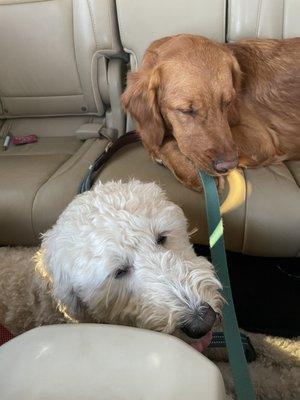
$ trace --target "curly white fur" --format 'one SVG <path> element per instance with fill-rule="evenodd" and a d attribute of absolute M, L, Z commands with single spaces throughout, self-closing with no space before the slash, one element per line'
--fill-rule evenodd
<path fill-rule="evenodd" d="M 127 183 L 117 182 L 99 183 L 90 191 L 76 197 L 63 212 L 54 226 L 44 235 L 40 251 L 43 267 L 50 279 L 48 290 L 55 301 L 63 304 L 71 315 L 80 321 L 92 320 L 99 322 L 132 325 L 173 334 L 179 326 L 193 316 L 195 310 L 201 307 L 202 302 L 207 302 L 216 312 L 220 311 L 222 300 L 219 290 L 220 284 L 216 277 L 212 266 L 205 258 L 196 256 L 190 243 L 187 231 L 187 222 L 181 209 L 167 199 L 162 189 L 154 183 L 143 183 L 133 180 Z M 163 244 L 157 243 L 160 237 L 166 237 Z"/>

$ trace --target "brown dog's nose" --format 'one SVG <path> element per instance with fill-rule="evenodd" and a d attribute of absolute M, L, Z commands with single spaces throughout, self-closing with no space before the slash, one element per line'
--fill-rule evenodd
<path fill-rule="evenodd" d="M 233 169 L 238 166 L 238 161 L 237 159 L 229 161 L 217 160 L 213 162 L 213 167 L 215 170 L 216 171 L 220 173 L 225 173 L 232 169 Z"/>

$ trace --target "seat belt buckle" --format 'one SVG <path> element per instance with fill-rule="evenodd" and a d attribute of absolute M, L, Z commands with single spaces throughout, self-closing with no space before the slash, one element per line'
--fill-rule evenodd
<path fill-rule="evenodd" d="M 110 141 L 115 142 L 118 138 L 118 130 L 113 128 L 109 128 L 104 126 L 105 121 L 104 120 L 98 123 L 87 123 L 82 125 L 77 129 L 75 133 L 78 138 L 78 139 L 82 140 L 93 139 L 105 138 Z"/>
<path fill-rule="evenodd" d="M 113 144 L 113 142 L 111 141 L 109 141 L 106 146 L 104 150 L 105 153 L 107 153 Z"/>
<path fill-rule="evenodd" d="M 5 136 L 3 142 L 3 151 L 6 151 L 8 148 L 12 140 L 13 136 L 9 131 Z"/>

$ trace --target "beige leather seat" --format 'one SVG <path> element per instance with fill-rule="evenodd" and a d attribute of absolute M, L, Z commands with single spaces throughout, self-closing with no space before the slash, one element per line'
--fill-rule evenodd
<path fill-rule="evenodd" d="M 122 63 L 119 59 L 111 59 L 103 74 L 101 68 L 104 58 L 100 57 L 98 61 L 99 76 L 111 79 L 108 86 L 98 79 L 102 101 L 94 93 L 89 97 L 86 91 L 84 97 L 91 99 L 86 111 L 76 108 L 83 96 L 77 86 L 66 92 L 65 85 L 71 79 L 73 70 L 69 48 L 65 45 L 68 29 L 67 23 L 72 3 L 75 27 L 74 33 L 76 62 L 80 76 L 85 76 L 81 62 L 89 60 L 93 72 L 95 68 L 91 54 L 101 55 L 109 49 L 109 54 L 120 54 L 113 2 L 101 0 L 89 2 L 93 12 L 86 7 L 86 1 L 78 2 L 53 0 L 46 2 L 22 2 L 22 4 L 7 5 L 18 1 L 5 1 L 0 10 L 12 10 L 10 14 L 0 13 L 0 55 L 10 54 L 10 61 L 0 66 L 0 93 L 6 93 L 1 85 L 5 86 L 15 108 L 22 101 L 15 118 L 13 108 L 12 119 L 5 121 L 2 133 L 10 122 L 14 133 L 38 133 L 41 139 L 36 147 L 11 148 L 0 157 L 1 175 L 0 218 L 3 227 L 0 242 L 14 244 L 36 244 L 39 234 L 50 226 L 75 192 L 78 183 L 90 161 L 103 149 L 107 141 L 88 140 L 82 144 L 73 134 L 82 123 L 96 120 L 104 112 L 94 108 L 118 103 L 117 98 L 108 99 L 119 93 L 121 85 L 111 78 L 110 67 L 116 62 L 118 72 Z M 160 37 L 183 32 L 203 35 L 218 41 L 233 40 L 243 37 L 288 37 L 300 34 L 297 22 L 300 15 L 299 4 L 296 0 L 226 0 L 116 0 L 117 18 L 122 46 L 130 58 L 129 68 L 133 69 L 137 67 L 146 48 L 154 40 Z M 222 196 L 227 249 L 254 255 L 267 256 L 300 256 L 300 169 L 299 162 L 290 162 L 280 165 L 233 173 L 229 178 L 227 187 Z M 98 176 L 102 181 L 135 177 L 145 180 L 155 180 L 165 188 L 170 198 L 182 207 L 190 222 L 191 227 L 198 226 L 198 231 L 192 238 L 195 243 L 207 244 L 207 234 L 203 196 L 184 188 L 163 166 L 153 163 L 141 145 L 135 144 L 123 149 L 108 163 Z M 35 14 L 42 22 L 41 16 L 30 12 L 25 19 L 11 29 L 7 29 L 7 24 L 23 14 L 27 7 L 47 8 L 47 20 L 37 26 L 29 22 Z M 42 89 L 36 86 L 36 77 L 47 86 L 50 95 L 64 99 L 51 113 L 51 119 L 45 112 Z M 13 52 L 24 31 L 34 42 L 22 41 L 25 52 Z M 43 54 L 45 46 L 48 50 L 47 58 L 52 60 L 50 68 L 41 56 L 34 63 L 30 55 Z M 116 117 L 111 119 L 111 112 L 105 112 L 108 126 L 117 127 Z M 32 100 L 40 118 L 22 118 L 22 112 L 32 117 Z M 110 5 L 112 25 L 108 24 L 104 11 Z M 85 39 L 90 43 L 89 51 L 83 56 Z M 16 84 L 26 98 L 16 96 Z M 226 10 L 228 6 L 228 29 L 226 38 Z M 44 34 L 43 46 L 36 32 Z M 133 127 L 131 120 L 127 119 L 127 131 Z M 24 63 L 11 65 L 15 57 Z M 60 58 L 56 57 L 55 46 L 60 49 Z M 95 45 L 92 39 L 92 31 L 98 38 Z M 81 80 L 81 87 L 86 88 L 86 80 Z M 2 38 L 10 38 L 10 47 Z M 53 75 L 53 65 L 60 69 Z M 61 54 L 64 47 L 69 57 Z M 55 11 L 66 18 L 59 19 Z M 117 106 L 118 111 L 115 115 L 123 117 Z M 1 102 L 7 106 L 6 96 Z M 56 32 L 54 39 L 51 34 L 52 30 Z M 52 100 L 48 103 L 54 108 Z"/>
<path fill-rule="evenodd" d="M 113 0 L 46 0 L 5 0 L 0 2 L 0 135 L 3 139 L 8 131 L 16 135 L 37 134 L 38 143 L 16 147 L 12 145 L 6 151 L 0 150 L 0 244 L 13 244 L 32 245 L 38 242 L 39 234 L 49 228 L 55 221 L 62 210 L 72 198 L 89 165 L 105 147 L 108 141 L 91 138 L 84 141 L 80 140 L 92 131 L 94 137 L 102 126 L 115 129 L 119 135 L 124 133 L 125 119 L 121 110 L 119 97 L 122 90 L 121 78 L 124 74 L 123 52 L 120 44 L 116 19 L 115 4 Z M 104 133 L 116 134 L 113 130 Z"/>
<path fill-rule="evenodd" d="M 253 170 L 249 169 L 244 172 L 248 190 L 246 201 L 246 213 L 244 234 L 245 238 L 243 251 L 250 254 L 277 256 L 300 256 L 300 161 L 291 161 L 277 165 Z M 285 39 L 300 36 L 300 28 L 299 24 L 300 14 L 300 2 L 296 0 L 255 0 L 251 1 L 243 0 L 229 0 L 227 42 L 251 37 Z"/>
<path fill-rule="evenodd" d="M 186 2 L 185 0 L 169 0 L 161 2 L 160 0 L 116 0 L 121 40 L 126 52 L 130 54 L 130 64 L 132 69 L 136 69 L 147 46 L 154 40 L 160 37 L 183 32 L 203 35 L 218 41 L 225 41 L 226 5 L 228 6 L 228 40 L 235 40 L 242 37 L 286 37 L 300 35 L 299 25 L 297 21 L 300 16 L 300 3 L 295 1 L 271 0 L 259 1 L 237 0 L 228 2 L 220 0 L 198 0 Z M 299 232 L 300 222 L 300 162 L 289 162 L 284 164 L 257 169 L 235 172 L 229 177 L 227 188 L 222 195 L 226 242 L 228 249 L 252 255 L 293 257 L 300 256 L 300 236 Z M 165 168 L 150 161 L 145 151 L 138 145 L 132 145 L 130 149 L 122 150 L 100 175 L 100 179 L 105 180 L 124 177 L 124 175 L 135 176 L 148 180 L 155 178 L 166 190 L 170 198 L 182 206 L 192 225 L 199 228 L 197 234 L 192 238 L 195 243 L 207 243 L 207 233 L 203 200 L 203 196 L 186 189 L 176 181 Z M 133 126 L 129 120 L 128 129 Z"/>
<path fill-rule="evenodd" d="M 224 384 L 219 369 L 208 359 L 177 338 L 151 331 L 126 327 L 95 324 L 72 324 L 40 327 L 21 335 L 0 347 L 0 376 L 1 400 L 71 400 L 83 399 L 96 400 L 139 400 L 183 400 L 225 400 Z"/>

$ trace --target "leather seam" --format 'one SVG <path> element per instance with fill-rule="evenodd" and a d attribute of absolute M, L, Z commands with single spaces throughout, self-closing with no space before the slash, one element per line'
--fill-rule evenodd
<path fill-rule="evenodd" d="M 106 0 L 107 9 L 106 10 L 109 25 L 110 35 L 111 36 L 110 41 L 110 48 L 101 49 L 101 45 L 97 42 L 96 27 L 95 20 L 95 16 L 92 10 L 92 6 L 91 5 L 90 0 L 87 0 L 88 7 L 90 15 L 94 39 L 97 50 L 96 52 L 99 51 L 105 52 L 106 51 L 114 51 L 113 46 L 113 40 L 112 17 L 111 10 Z M 118 21 L 115 22 L 118 23 Z"/>
<path fill-rule="evenodd" d="M 36 198 L 39 192 L 42 188 L 44 186 L 53 179 L 53 177 L 57 172 L 61 168 L 62 168 L 65 163 L 69 161 L 72 156 L 71 154 L 71 156 L 56 168 L 48 179 L 41 183 L 37 189 L 35 193 L 34 198 L 32 203 L 31 214 L 31 221 L 32 229 L 34 236 L 38 241 L 39 239 L 38 235 L 34 227 L 33 216 L 33 211 L 35 206 Z M 63 173 L 64 173 L 70 169 L 78 160 L 80 158 L 91 148 L 94 143 L 94 141 L 92 141 L 91 146 L 88 147 L 88 148 L 83 154 L 77 155 L 73 162 Z M 60 174 L 56 176 L 60 176 L 62 174 Z M 73 154 L 74 155 L 77 153 Z"/>
<path fill-rule="evenodd" d="M 94 23 L 94 17 L 91 9 L 91 5 L 89 0 L 87 0 L 88 7 L 89 11 L 93 34 L 94 43 L 95 43 L 96 50 L 93 54 L 91 59 L 90 70 L 90 77 L 92 89 L 94 100 L 96 106 L 97 112 L 99 115 L 101 112 L 100 108 L 100 103 L 102 100 L 101 96 L 100 91 L 95 88 L 95 86 L 93 76 L 93 63 L 97 64 L 98 60 L 98 54 L 97 54 L 99 50 L 97 50 L 99 46 L 96 39 L 96 35 Z M 96 64 L 96 70 L 98 70 L 98 66 Z M 104 107 L 103 109 L 103 113 L 105 113 Z M 98 80 L 98 78 L 96 75 L 96 79 Z"/>
<path fill-rule="evenodd" d="M 49 156 L 55 156 L 66 155 L 66 156 L 70 155 L 71 156 L 75 154 L 70 152 L 60 153 L 57 152 L 52 154 L 50 153 L 38 153 L 20 154 L 6 154 L 0 153 L 0 157 L 28 157 Z"/>
<path fill-rule="evenodd" d="M 112 51 L 113 49 L 113 35 L 112 22 L 112 18 L 110 6 L 108 3 L 108 1 L 106 1 L 107 7 L 108 5 L 108 9 L 107 13 L 108 15 L 109 27 L 111 36 L 110 45 Z M 117 24 L 117 21 L 114 22 Z"/>
<path fill-rule="evenodd" d="M 94 40 L 96 47 L 96 48 L 100 47 L 98 43 L 97 42 L 95 26 L 94 16 L 92 10 L 91 3 L 90 5 L 90 0 L 87 0 L 88 7 L 90 15 L 92 27 L 93 32 Z"/>
<path fill-rule="evenodd" d="M 2 97 L 3 99 L 10 98 L 18 98 L 16 99 L 23 98 L 47 98 L 58 97 L 56 98 L 65 97 L 73 96 L 76 97 L 83 96 L 83 93 L 77 93 L 75 94 L 57 95 L 53 95 L 35 96 L 15 96 L 9 96 L 3 95 Z"/>
<path fill-rule="evenodd" d="M 246 172 L 243 168 L 242 171 L 244 176 L 245 188 L 245 202 L 244 200 L 245 208 L 244 227 L 243 233 L 242 244 L 242 253 L 246 252 L 245 251 L 245 244 L 246 238 L 247 224 L 248 218 L 247 220 L 248 208 L 248 188 Z"/>
<path fill-rule="evenodd" d="M 86 112 L 78 113 L 80 112 L 76 113 L 64 113 L 60 114 L 56 113 L 52 114 L 21 114 L 17 115 L 15 114 L 11 114 L 7 116 L 4 117 L 0 115 L 0 120 L 6 120 L 30 118 L 35 118 L 62 117 L 72 117 L 76 116 L 80 117 L 87 116 L 95 117 L 99 117 L 99 113 L 93 112 Z"/>
<path fill-rule="evenodd" d="M 232 9 L 231 0 L 228 0 L 227 5 L 227 13 L 226 30 L 227 28 L 226 34 L 226 38 L 225 42 L 230 42 L 231 38 L 231 31 L 232 29 L 231 24 L 232 26 L 231 19 L 231 11 Z"/>
<path fill-rule="evenodd" d="M 58 171 L 59 169 L 63 167 L 63 164 L 54 172 L 48 180 L 47 183 L 53 179 L 55 179 L 69 171 L 77 162 L 80 159 L 90 150 L 95 143 L 96 140 L 91 139 L 93 140 L 92 141 L 89 147 L 82 153 L 81 154 L 79 150 L 83 147 L 81 146 L 77 151 L 77 152 L 73 154 L 64 164 L 68 161 L 69 161 L 72 156 L 74 156 L 74 160 L 73 161 L 70 166 L 60 173 L 54 178 L 54 176 Z M 77 153 L 79 154 L 76 155 L 76 154 Z M 99 140 L 98 138 L 97 140 Z M 101 138 L 100 140 L 102 140 Z M 75 154 L 76 156 L 75 158 Z M 104 149 L 103 150 L 104 152 Z"/>
<path fill-rule="evenodd" d="M 259 2 L 257 14 L 256 31 L 256 37 L 259 37 L 259 29 L 261 20 L 261 16 L 262 2 L 264 0 L 259 0 Z"/>
<path fill-rule="evenodd" d="M 73 31 L 72 34 L 73 44 L 74 56 L 76 68 L 78 79 L 81 89 L 81 96 L 83 96 L 84 101 L 87 105 L 87 103 L 84 92 L 83 87 L 81 80 L 80 74 L 78 68 L 78 62 L 76 50 L 75 41 L 75 32 L 74 13 L 74 3 L 72 0 L 72 27 Z"/>
<path fill-rule="evenodd" d="M 54 170 L 50 177 L 48 177 L 45 181 L 41 182 L 39 186 L 37 188 L 34 195 L 31 208 L 31 213 L 30 217 L 31 221 L 31 226 L 34 238 L 38 240 L 39 240 L 39 238 L 35 230 L 33 220 L 33 212 L 36 199 L 37 195 L 39 191 L 50 179 L 57 171 L 70 157 L 68 157 L 68 159 L 63 162 Z"/>
<path fill-rule="evenodd" d="M 54 0 L 34 0 L 32 1 L 21 1 L 19 2 L 17 1 L 13 3 L 9 2 L 11 3 L 2 3 L 1 6 L 5 6 L 6 5 L 8 6 L 13 5 L 13 6 L 21 4 L 31 4 L 45 2 L 49 2 Z"/>
<path fill-rule="evenodd" d="M 300 188 L 300 186 L 297 181 L 296 178 L 295 174 L 294 173 L 290 167 L 289 167 L 287 163 L 284 162 L 284 164 L 286 168 L 289 172 L 294 181 L 296 186 Z"/>
<path fill-rule="evenodd" d="M 103 105 L 102 115 L 106 114 L 105 113 L 105 108 L 104 103 L 102 99 L 98 83 L 98 76 L 96 73 L 96 85 L 95 85 L 93 77 L 93 68 L 95 63 L 96 72 L 97 70 L 98 72 L 98 62 L 99 58 L 104 57 L 100 52 L 101 51 L 97 51 L 93 53 L 91 61 L 90 72 L 90 77 L 94 100 L 98 112 L 98 116 L 101 112 L 100 107 L 101 101 Z"/>
<path fill-rule="evenodd" d="M 284 38 L 285 30 L 285 0 L 283 0 L 282 11 L 282 33 L 281 37 Z"/>
<path fill-rule="evenodd" d="M 126 50 L 122 41 L 122 38 L 125 36 L 123 35 L 124 33 L 122 19 L 120 21 L 120 19 L 118 15 L 118 4 L 117 6 L 118 0 L 116 0 L 116 8 L 117 18 L 117 22 L 119 27 L 120 37 L 121 44 L 124 49 L 125 53 L 126 51 Z"/>
<path fill-rule="evenodd" d="M 225 30 L 226 22 L 227 6 L 227 1 L 225 1 L 223 0 L 222 15 L 222 21 L 221 32 L 222 42 L 226 42 L 226 34 Z"/>

